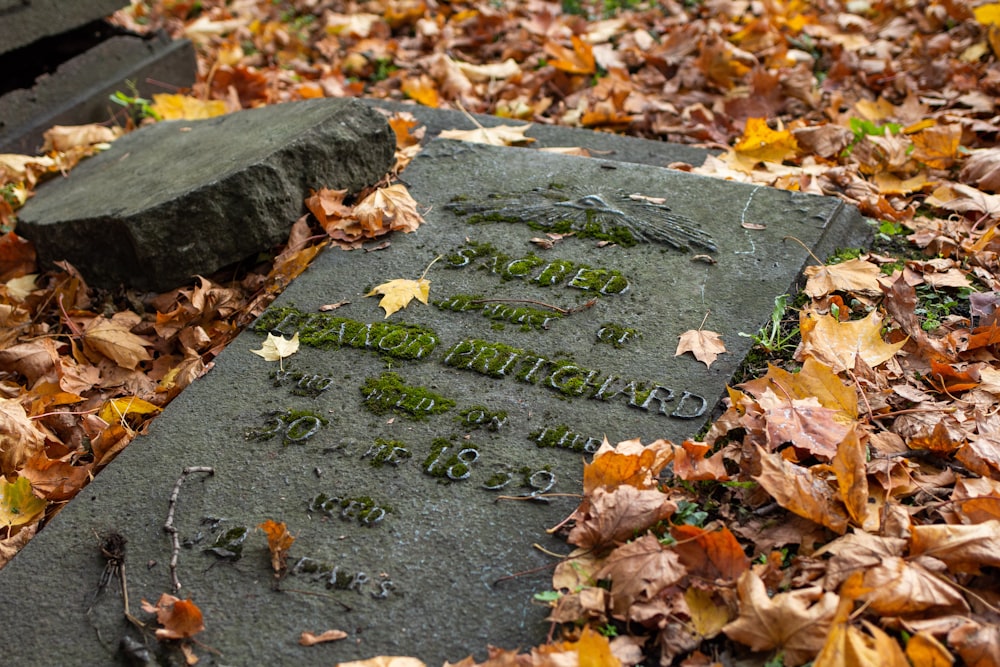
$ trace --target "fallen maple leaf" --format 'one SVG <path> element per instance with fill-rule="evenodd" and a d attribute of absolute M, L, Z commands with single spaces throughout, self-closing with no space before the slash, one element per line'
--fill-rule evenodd
<path fill-rule="evenodd" d="M 276 336 L 272 333 L 269 333 L 260 350 L 251 350 L 251 352 L 263 358 L 267 361 L 280 361 L 289 356 L 297 352 L 299 348 L 299 343 L 298 332 L 296 332 L 291 339 L 286 339 L 282 336 Z"/>
<path fill-rule="evenodd" d="M 680 341 L 674 356 L 679 356 L 687 352 L 691 352 L 697 360 L 703 362 L 708 368 L 715 361 L 719 354 L 727 352 L 720 335 L 716 332 L 699 329 L 686 331 L 679 336 Z"/>
<path fill-rule="evenodd" d="M 431 261 L 419 279 L 415 280 L 407 279 L 395 279 L 374 287 L 371 291 L 365 294 L 366 297 L 377 295 L 383 295 L 378 305 L 384 309 L 386 318 L 401 309 L 407 307 L 411 300 L 415 298 L 422 303 L 427 304 L 429 296 L 430 282 L 425 277 L 430 268 L 440 257 L 440 256 Z"/>
<path fill-rule="evenodd" d="M 611 579 L 612 612 L 616 618 L 627 619 L 629 609 L 634 602 L 653 599 L 663 589 L 679 582 L 687 573 L 675 551 L 661 544 L 654 533 L 646 533 L 641 537 L 614 550 L 608 557 L 601 568 L 595 575 L 595 579 Z"/>
<path fill-rule="evenodd" d="M 881 274 L 879 267 L 870 262 L 856 258 L 832 265 L 814 266 L 807 267 L 804 272 L 808 279 L 804 290 L 808 296 L 815 299 L 834 291 L 855 291 L 881 293 L 878 278 Z"/>
<path fill-rule="evenodd" d="M 0 528 L 9 530 L 13 527 L 32 523 L 39 519 L 44 511 L 47 504 L 45 500 L 35 496 L 32 491 L 32 486 L 28 479 L 21 477 L 11 483 L 0 477 Z"/>
<path fill-rule="evenodd" d="M 287 552 L 296 539 L 288 532 L 285 522 L 276 522 L 272 520 L 268 520 L 258 526 L 266 534 L 268 541 L 268 546 L 271 556 L 271 564 L 276 575 L 282 573 L 286 568 Z"/>
<path fill-rule="evenodd" d="M 305 646 L 312 646 L 321 643 L 340 640 L 348 636 L 346 632 L 336 629 L 330 629 L 317 635 L 307 631 L 302 632 L 299 639 L 299 644 Z"/>
<path fill-rule="evenodd" d="M 884 342 L 881 337 L 882 319 L 874 310 L 864 319 L 841 323 L 829 315 L 819 315 L 813 311 L 803 310 L 800 320 L 802 342 L 794 358 L 799 359 L 810 356 L 829 366 L 837 373 L 854 369 L 856 358 L 860 356 L 868 365 L 874 368 L 893 357 L 906 341 L 890 344 Z"/>
<path fill-rule="evenodd" d="M 347 190 L 338 190 L 326 188 L 321 188 L 313 191 L 310 197 L 305 200 L 306 208 L 316 217 L 323 229 L 330 233 L 334 229 L 346 227 L 353 221 L 353 208 L 342 203 L 347 194 Z"/>
<path fill-rule="evenodd" d="M 401 184 L 395 184 L 374 191 L 355 206 L 354 213 L 367 237 L 372 238 L 390 231 L 401 231 L 408 233 L 416 230 L 424 220 L 416 209 L 417 203 L 410 195 L 406 187 Z"/>
<path fill-rule="evenodd" d="M 162 410 L 161 408 L 135 396 L 128 396 L 108 400 L 97 415 L 109 424 L 119 423 L 128 424 L 127 419 L 129 415 L 154 415 Z"/>
<path fill-rule="evenodd" d="M 552 57 L 548 64 L 562 71 L 572 74 L 592 74 L 597 70 L 592 46 L 575 35 L 571 35 L 572 49 L 551 41 L 547 42 L 544 47 L 545 52 Z"/>
<path fill-rule="evenodd" d="M 364 660 L 338 663 L 337 667 L 426 667 L 425 663 L 415 658 L 402 656 L 379 656 Z"/>
<path fill-rule="evenodd" d="M 96 352 L 112 360 L 120 367 L 134 371 L 140 362 L 152 360 L 145 348 L 150 342 L 130 332 L 132 325 L 127 322 L 99 317 L 93 320 L 83 333 L 85 348 Z"/>
<path fill-rule="evenodd" d="M 22 466 L 24 462 L 44 446 L 45 435 L 28 416 L 20 402 L 14 399 L 0 398 L 0 475 L 11 475 Z"/>
<path fill-rule="evenodd" d="M 626 541 L 637 533 L 672 515 L 678 507 L 663 493 L 657 489 L 641 490 L 629 485 L 622 485 L 611 492 L 602 487 L 595 490 L 572 516 L 577 523 L 566 539 L 569 543 L 585 548 L 597 548 Z"/>
<path fill-rule="evenodd" d="M 780 162 L 789 157 L 793 157 L 798 149 L 797 142 L 790 131 L 781 129 L 772 131 L 764 118 L 748 118 L 743 137 L 734 147 L 734 151 L 738 156 L 751 159 L 755 161 Z"/>
<path fill-rule="evenodd" d="M 762 579 L 750 569 L 741 575 L 738 583 L 739 605 L 739 618 L 723 627 L 723 632 L 731 639 L 747 645 L 754 651 L 778 649 L 784 652 L 784 664 L 791 666 L 800 665 L 815 657 L 823 645 L 838 608 L 838 596 L 816 587 L 795 590 L 770 597 Z"/>
<path fill-rule="evenodd" d="M 53 151 L 64 152 L 76 147 L 112 142 L 124 132 L 119 128 L 111 128 L 96 123 L 76 126 L 54 126 L 44 133 L 44 143 L 42 151 L 46 153 Z"/>
<path fill-rule="evenodd" d="M 526 131 L 532 126 L 528 125 L 516 126 L 500 125 L 492 127 L 478 127 L 472 130 L 445 130 L 440 133 L 439 137 L 443 138 L 497 146 L 508 146 L 535 142 L 534 138 L 526 136 Z"/>
<path fill-rule="evenodd" d="M 808 469 L 789 462 L 783 459 L 780 454 L 766 452 L 758 446 L 762 469 L 760 474 L 753 477 L 775 500 L 778 504 L 792 512 L 841 534 L 847 530 L 848 518 L 844 510 L 835 499 L 833 492 L 823 480 L 815 478 Z"/>
<path fill-rule="evenodd" d="M 190 120 L 205 119 L 226 114 L 227 110 L 225 102 L 217 100 L 203 100 L 189 96 L 178 94 L 156 94 L 152 96 L 154 101 L 150 108 L 163 120 Z"/>
<path fill-rule="evenodd" d="M 146 600 L 141 601 L 143 611 L 156 614 L 157 620 L 163 627 L 156 630 L 155 634 L 158 639 L 180 639 L 189 638 L 205 629 L 201 610 L 191 600 L 183 600 L 164 592 L 154 606 Z"/>

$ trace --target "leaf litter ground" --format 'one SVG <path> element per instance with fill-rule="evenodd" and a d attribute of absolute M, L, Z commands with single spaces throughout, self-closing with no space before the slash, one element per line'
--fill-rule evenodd
<path fill-rule="evenodd" d="M 271 263 L 246 270 L 239 281 L 207 279 L 161 296 L 92 291 L 70 265 L 37 277 L 33 249 L 13 231 L 16 212 L 38 181 L 63 171 L 141 121 L 209 116 L 263 104 L 327 96 L 364 95 L 722 148 L 702 166 L 671 165 L 691 172 L 844 198 L 876 221 L 878 249 L 810 270 L 800 309 L 777 312 L 773 329 L 755 335 L 775 363 L 729 390 L 728 408 L 699 441 L 608 444 L 585 467 L 582 505 L 557 528 L 575 550 L 554 564 L 552 590 L 538 596 L 551 605 L 552 641 L 527 652 L 491 648 L 490 665 L 766 664 L 863 665 L 998 664 L 1000 660 L 1000 365 L 998 361 L 1000 164 L 995 113 L 1000 83 L 1000 4 L 924 0 L 909 3 L 710 0 L 682 4 L 670 1 L 434 3 L 421 0 L 139 2 L 115 16 L 119 24 L 141 32 L 163 27 L 198 44 L 202 76 L 192 91 L 144 100 L 118 94 L 132 117 L 121 126 L 54 129 L 43 156 L 0 156 L 0 274 L 2 297 L 0 432 L 0 557 L 6 560 L 186 385 L 210 368 L 212 359 L 328 242 L 356 247 L 390 229 L 413 231 L 420 219 L 402 184 L 384 184 L 356 202 L 322 189 L 308 203 L 315 218 L 297 221 L 288 245 Z M 170 636 L 188 638 L 202 626 L 199 612 L 163 597 L 153 609 Z M 418 151 L 421 127 L 396 114 L 397 174 Z M 265 528 L 277 577 L 294 539 L 275 523 Z M 504 143 L 523 141 L 523 132 L 484 133 L 481 127 L 465 139 Z M 415 659 L 378 657 L 358 665 L 415 665 Z M 693 347 L 704 351 L 713 332 L 698 330 Z M 173 616 L 185 616 L 183 628 L 166 627 Z"/>

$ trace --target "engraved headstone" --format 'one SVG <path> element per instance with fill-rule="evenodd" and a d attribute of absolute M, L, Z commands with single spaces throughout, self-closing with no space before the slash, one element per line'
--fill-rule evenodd
<path fill-rule="evenodd" d="M 207 630 L 198 638 L 221 653 L 204 655 L 206 664 L 327 664 L 379 655 L 413 655 L 433 664 L 484 654 L 487 644 L 525 648 L 546 639 L 546 608 L 531 597 L 549 587 L 553 559 L 534 545 L 565 554 L 569 546 L 543 532 L 574 509 L 581 488 L 582 462 L 603 440 L 689 438 L 704 424 L 750 344 L 739 332 L 754 332 L 768 318 L 775 296 L 788 291 L 809 257 L 801 245 L 781 240 L 793 235 L 819 255 L 864 235 L 861 218 L 836 200 L 708 179 L 676 171 L 434 140 L 405 172 L 412 194 L 427 211 L 427 222 L 415 234 L 394 236 L 388 249 L 370 253 L 328 251 L 245 333 L 220 356 L 215 369 L 184 394 L 0 573 L 0 626 L 20 641 L 6 649 L 9 661 L 83 666 L 109 662 L 127 628 L 114 592 L 93 599 L 104 565 L 95 535 L 117 530 L 127 537 L 129 595 L 154 599 L 169 586 L 170 541 L 162 530 L 171 490 L 183 466 L 213 466 L 214 477 L 190 477 L 181 490 L 174 521 L 183 542 L 178 572 L 185 594 L 204 611 Z M 431 297 L 385 318 L 376 300 L 362 295 L 392 278 L 419 278 L 426 271 Z M 688 355 L 673 357 L 679 333 L 699 326 L 710 310 L 706 328 L 720 332 L 729 350 L 708 369 Z M 275 591 L 264 538 L 252 528 L 269 519 L 286 522 L 296 540 L 289 553 L 289 574 Z M 268 331 L 299 335 L 303 348 L 279 367 L 252 354 Z M 297 645 L 300 632 L 341 628 L 349 638 L 311 649 Z M 567 234 L 549 249 L 531 242 L 547 232 Z M 54 635 L 75 637 L 72 645 L 50 641 Z"/>

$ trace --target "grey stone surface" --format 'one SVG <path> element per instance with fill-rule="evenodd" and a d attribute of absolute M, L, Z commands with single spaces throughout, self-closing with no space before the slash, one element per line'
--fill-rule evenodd
<path fill-rule="evenodd" d="M 93 285 L 111 287 L 123 283 L 134 288 L 163 291 L 180 285 L 196 274 L 207 274 L 286 240 L 289 227 L 304 210 L 304 200 L 312 187 L 346 188 L 354 193 L 382 178 L 393 164 L 394 135 L 382 116 L 351 99 L 323 99 L 265 107 L 200 121 L 160 122 L 114 141 L 109 150 L 78 165 L 67 178 L 46 183 L 19 212 L 18 233 L 32 240 L 43 263 L 69 259 Z"/>
<path fill-rule="evenodd" d="M 44 132 L 54 125 L 76 125 L 94 122 L 103 123 L 112 121 L 125 125 L 124 109 L 110 102 L 108 97 L 118 90 L 132 95 L 129 82 L 135 85 L 140 95 L 149 98 L 155 93 L 169 92 L 191 86 L 195 80 L 196 60 L 193 47 L 189 40 L 171 41 L 164 33 L 147 38 L 132 36 L 115 36 L 64 63 L 50 75 L 42 75 L 33 87 L 15 90 L 0 97 L 0 152 L 36 154 L 42 146 Z"/>
<path fill-rule="evenodd" d="M 121 0 L 73 0 L 69 2 L 62 0 L 0 0 L 0 54 L 8 52 L 42 38 L 55 35 L 78 27 L 90 22 L 109 16 L 129 3 Z"/>
<path fill-rule="evenodd" d="M 531 595 L 549 588 L 552 561 L 532 544 L 565 554 L 569 546 L 543 532 L 575 508 L 574 498 L 551 498 L 551 502 L 498 500 L 544 488 L 567 495 L 580 492 L 584 456 L 600 440 L 688 438 L 700 428 L 750 345 L 738 332 L 754 332 L 767 319 L 775 296 L 788 290 L 809 260 L 804 248 L 781 239 L 793 234 L 818 254 L 863 240 L 866 228 L 857 212 L 836 200 L 727 182 L 650 167 L 440 141 L 431 143 L 404 174 L 415 199 L 431 212 L 417 233 L 393 236 L 390 247 L 375 253 L 327 251 L 276 303 L 262 326 L 300 334 L 306 345 L 284 363 L 284 373 L 249 352 L 261 346 L 263 333 L 247 331 L 222 353 L 213 372 L 184 391 L 123 454 L 0 573 L 0 627 L 17 639 L 4 650 L 11 664 L 112 665 L 117 642 L 128 631 L 117 594 L 105 593 L 88 614 L 103 567 L 95 534 L 117 529 L 128 538 L 128 577 L 131 599 L 154 599 L 169 586 L 169 540 L 162 530 L 171 489 L 184 466 L 214 466 L 214 477 L 193 476 L 182 488 L 175 522 L 183 540 L 201 540 L 180 554 L 181 591 L 203 609 L 207 629 L 198 639 L 220 651 L 219 656 L 197 649 L 207 665 L 326 665 L 378 655 L 413 655 L 433 665 L 473 653 L 483 659 L 487 644 L 525 648 L 546 638 L 545 610 Z M 230 527 L 257 525 L 268 519 L 286 521 L 296 540 L 290 551 L 291 574 L 274 591 L 262 534 L 248 536 L 240 562 L 220 563 L 203 551 Z M 545 250 L 530 242 L 542 233 L 525 222 L 559 220 L 645 230 L 648 242 L 600 247 L 595 238 L 570 237 Z M 387 319 L 366 291 L 393 278 L 417 279 L 438 255 L 429 272 L 431 304 L 414 303 Z M 710 309 L 706 328 L 720 332 L 729 350 L 708 369 L 688 355 L 673 357 L 679 333 L 699 326 Z M 365 385 L 391 371 L 405 384 L 455 402 L 447 411 L 432 415 L 430 397 L 394 394 L 388 381 L 371 393 Z M 300 632 L 346 630 L 347 640 L 306 649 L 296 644 Z M 704 246 L 684 254 L 663 241 L 685 237 Z M 519 301 L 495 301 L 458 307 L 460 294 Z M 578 311 L 560 318 L 529 300 Z M 609 336 L 609 324 L 635 330 L 637 337 Z M 622 194 L 665 198 L 667 206 L 628 198 Z M 514 308 L 529 306 L 543 313 L 534 321 Z M 366 407 L 366 396 L 389 411 L 377 414 Z M 321 305 L 349 302 L 333 312 L 319 313 Z M 490 220 L 458 213 L 476 209 Z M 419 420 L 393 406 L 409 406 Z M 346 507 L 317 496 L 342 498 Z"/>
<path fill-rule="evenodd" d="M 555 147 L 580 147 L 588 149 L 595 158 L 664 167 L 674 162 L 686 162 L 696 166 L 701 165 L 708 154 L 717 152 L 694 146 L 658 141 L 644 140 L 632 137 L 563 126 L 540 124 L 481 114 L 472 114 L 478 123 L 485 127 L 531 125 L 526 135 L 537 140 L 528 146 L 532 148 Z M 465 130 L 475 129 L 476 125 L 467 115 L 459 111 L 444 109 L 436 109 L 416 104 L 395 102 L 387 100 L 365 99 L 364 103 L 390 112 L 403 111 L 411 113 L 426 129 L 424 141 L 432 140 L 443 131 L 452 129 Z"/>

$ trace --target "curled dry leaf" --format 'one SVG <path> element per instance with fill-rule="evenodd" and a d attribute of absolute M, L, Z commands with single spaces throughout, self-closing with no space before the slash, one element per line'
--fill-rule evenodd
<path fill-rule="evenodd" d="M 37 452 L 41 450 L 45 441 L 45 435 L 28 416 L 20 402 L 13 399 L 0 398 L 0 474 L 9 476 L 22 467 L 25 461 Z"/>
<path fill-rule="evenodd" d="M 611 544 L 621 543 L 631 538 L 637 531 L 641 531 L 672 515 L 678 506 L 657 489 L 641 490 L 629 485 L 622 485 L 612 491 L 600 487 L 589 495 L 582 512 L 578 510 L 573 516 L 577 522 L 567 538 L 570 543 L 585 548 L 597 548 Z"/>
<path fill-rule="evenodd" d="M 299 644 L 305 646 L 312 646 L 321 643 L 342 640 L 348 636 L 346 632 L 336 629 L 330 629 L 317 635 L 307 631 L 302 632 L 299 639 Z"/>
<path fill-rule="evenodd" d="M 611 579 L 612 610 L 614 617 L 627 620 L 629 607 L 637 601 L 651 600 L 662 590 L 680 581 L 687 573 L 675 551 L 661 544 L 654 534 L 648 533 L 641 537 L 615 549 L 608 557 L 599 571 L 595 574 L 595 579 Z"/>
<path fill-rule="evenodd" d="M 337 667 L 426 667 L 425 663 L 415 658 L 399 656 L 379 656 L 364 660 L 338 663 Z"/>
<path fill-rule="evenodd" d="M 204 624 L 201 610 L 191 600 L 182 600 L 170 594 L 163 593 L 155 605 L 143 599 L 142 604 L 143 611 L 156 614 L 158 623 L 163 626 L 155 632 L 157 639 L 187 639 L 204 630 Z"/>
<path fill-rule="evenodd" d="M 401 184 L 395 184 L 387 187 L 378 189 L 356 205 L 354 212 L 364 231 L 366 237 L 372 238 L 390 231 L 402 231 L 406 233 L 415 231 L 424 221 L 416 209 L 417 203 L 410 195 L 406 187 Z"/>
<path fill-rule="evenodd" d="M 258 526 L 258 527 L 265 532 L 268 542 L 268 546 L 271 556 L 271 564 L 273 569 L 276 574 L 282 573 L 286 568 L 286 562 L 288 555 L 288 551 L 296 539 L 288 532 L 285 522 L 276 522 L 272 520 L 268 520 Z"/>
<path fill-rule="evenodd" d="M 131 324 L 113 319 L 107 319 L 99 317 L 94 319 L 83 333 L 84 347 L 90 352 L 95 352 L 112 360 L 120 367 L 134 371 L 140 362 L 152 360 L 145 348 L 150 342 L 130 332 Z"/>
<path fill-rule="evenodd" d="M 96 123 L 76 126 L 63 126 L 57 125 L 52 127 L 43 134 L 44 141 L 43 152 L 47 153 L 51 151 L 64 152 L 73 148 L 90 146 L 96 144 L 112 142 L 123 133 L 120 128 L 111 128 Z"/>

